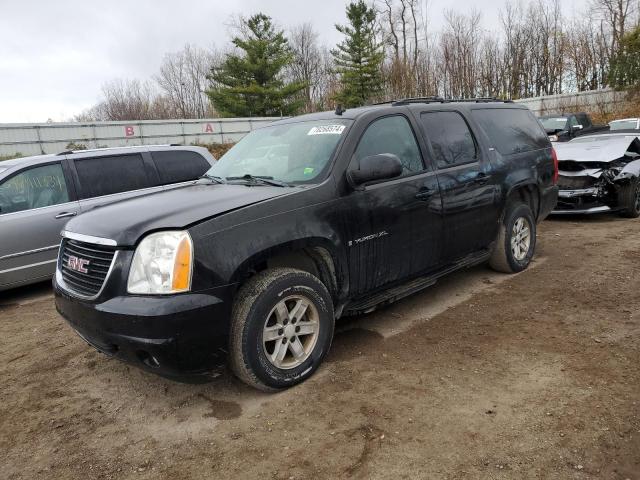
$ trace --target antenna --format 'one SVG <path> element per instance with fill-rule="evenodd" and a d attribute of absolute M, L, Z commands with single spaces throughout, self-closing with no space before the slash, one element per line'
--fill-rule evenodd
<path fill-rule="evenodd" d="M 343 109 L 342 105 L 340 104 L 338 104 L 335 111 L 335 114 L 341 116 L 345 111 L 346 113 L 346 109 Z"/>

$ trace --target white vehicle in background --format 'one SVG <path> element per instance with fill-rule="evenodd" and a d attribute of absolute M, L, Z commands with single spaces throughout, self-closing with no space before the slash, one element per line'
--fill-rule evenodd
<path fill-rule="evenodd" d="M 628 118 L 626 119 L 622 119 L 616 120 L 609 122 L 610 129 L 611 131 L 616 130 L 640 130 L 640 118 Z"/>

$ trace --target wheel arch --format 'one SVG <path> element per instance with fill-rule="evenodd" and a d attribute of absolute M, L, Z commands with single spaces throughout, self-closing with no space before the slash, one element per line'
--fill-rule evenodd
<path fill-rule="evenodd" d="M 255 274 L 269 268 L 282 267 L 296 268 L 307 272 L 319 278 L 326 287 L 335 302 L 344 295 L 347 290 L 347 277 L 345 268 L 346 260 L 340 258 L 339 250 L 330 240 L 319 237 L 311 237 L 287 242 L 271 246 L 255 253 L 240 263 L 232 275 L 231 281 L 239 286 Z"/>
<path fill-rule="evenodd" d="M 530 207 L 534 217 L 534 219 L 538 220 L 540 213 L 541 198 L 539 186 L 533 181 L 528 181 L 526 180 L 515 184 L 510 187 L 506 194 L 504 205 L 501 217 L 501 221 L 503 221 L 509 203 L 515 200 L 519 200 L 526 204 Z"/>

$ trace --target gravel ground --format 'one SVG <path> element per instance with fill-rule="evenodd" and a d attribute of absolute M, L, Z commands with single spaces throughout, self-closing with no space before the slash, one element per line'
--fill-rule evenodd
<path fill-rule="evenodd" d="M 164 380 L 93 352 L 56 314 L 46 285 L 2 294 L 0 304 L 0 477 L 8 479 L 210 478 L 249 479 L 417 479 L 640 479 L 640 274 L 640 221 L 605 216 L 545 221 L 539 230 L 537 259 L 528 271 L 513 276 L 497 274 L 484 267 L 457 273 L 428 290 L 375 313 L 341 322 L 327 362 L 307 383 L 271 396 L 253 391 L 227 374 L 206 385 L 186 385 Z"/>

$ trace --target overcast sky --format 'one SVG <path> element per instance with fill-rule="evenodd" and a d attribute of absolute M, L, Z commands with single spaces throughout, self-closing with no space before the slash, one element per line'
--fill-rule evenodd
<path fill-rule="evenodd" d="M 66 120 L 99 101 L 101 84 L 113 78 L 148 79 L 158 71 L 163 55 L 167 52 L 180 50 L 187 42 L 205 47 L 226 45 L 229 38 L 228 22 L 232 14 L 248 15 L 260 11 L 269 15 L 283 28 L 310 21 L 319 33 L 323 43 L 333 45 L 342 39 L 334 27 L 334 23 L 345 23 L 345 0 L 323 0 L 316 2 L 305 0 L 111 0 L 101 2 L 86 0 L 0 0 L 0 122 L 43 122 L 50 118 L 55 121 Z M 452 7 L 466 13 L 474 6 L 482 11 L 485 29 L 497 28 L 500 1 L 474 0 L 429 0 L 430 26 L 434 31 L 441 27 L 443 9 Z"/>

